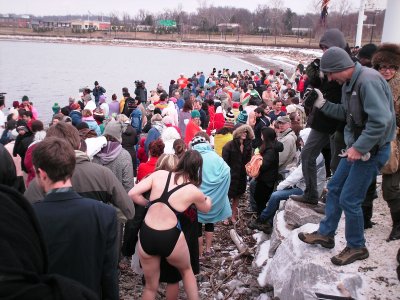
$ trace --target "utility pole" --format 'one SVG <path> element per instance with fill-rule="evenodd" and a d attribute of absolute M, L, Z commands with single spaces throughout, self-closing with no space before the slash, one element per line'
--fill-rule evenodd
<path fill-rule="evenodd" d="M 361 47 L 362 37 L 363 25 L 364 19 L 365 1 L 366 0 L 360 0 L 360 4 L 359 11 L 357 29 L 355 46 L 357 46 Z"/>

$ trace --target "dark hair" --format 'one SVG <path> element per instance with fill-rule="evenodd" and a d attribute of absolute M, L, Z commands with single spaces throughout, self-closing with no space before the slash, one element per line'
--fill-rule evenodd
<path fill-rule="evenodd" d="M 55 137 L 60 138 L 67 141 L 69 145 L 71 145 L 74 150 L 79 150 L 81 141 L 78 130 L 70 123 L 62 122 L 60 122 L 56 124 L 49 127 L 46 134 L 46 139 L 51 137 Z"/>
<path fill-rule="evenodd" d="M 115 94 L 112 95 L 112 100 L 117 100 L 117 95 Z"/>
<path fill-rule="evenodd" d="M 292 104 L 299 104 L 299 98 L 297 97 L 293 97 L 291 100 Z"/>
<path fill-rule="evenodd" d="M 33 151 L 32 156 L 32 161 L 34 166 L 36 170 L 41 169 L 46 172 L 48 176 L 52 182 L 66 181 L 67 179 L 71 178 L 74 170 L 76 161 L 75 154 L 74 150 L 68 142 L 63 139 L 55 137 L 46 137 L 43 141 L 39 142 Z"/>
<path fill-rule="evenodd" d="M 186 100 L 184 103 L 182 110 L 184 112 L 188 112 L 192 110 L 193 109 L 193 105 L 191 101 L 190 100 Z"/>
<path fill-rule="evenodd" d="M 33 115 L 31 111 L 23 111 L 22 114 L 23 115 L 27 117 L 33 118 Z"/>
<path fill-rule="evenodd" d="M 168 95 L 167 94 L 163 92 L 163 94 L 162 92 L 160 96 L 159 97 L 160 101 L 165 101 L 168 97 Z"/>
<path fill-rule="evenodd" d="M 223 127 L 219 129 L 216 131 L 216 135 L 217 134 L 225 135 L 229 133 L 233 133 L 234 129 L 234 128 L 227 127 Z"/>
<path fill-rule="evenodd" d="M 187 150 L 180 159 L 175 169 L 174 183 L 177 184 L 178 178 L 183 177 L 184 182 L 190 182 L 199 188 L 202 182 L 202 168 L 203 160 L 199 152 L 195 150 Z"/>
<path fill-rule="evenodd" d="M 173 148 L 175 152 L 175 156 L 176 155 L 179 157 L 177 158 L 181 158 L 187 149 L 187 147 L 184 141 L 185 140 L 180 139 L 176 139 L 173 143 Z"/>
<path fill-rule="evenodd" d="M 276 134 L 275 130 L 270 127 L 263 127 L 261 133 L 263 138 L 263 142 L 260 148 L 260 154 L 263 154 L 265 151 L 268 145 L 269 145 L 273 144 L 276 139 Z"/>
<path fill-rule="evenodd" d="M 161 109 L 158 107 L 156 107 L 153 112 L 153 115 L 157 114 L 162 115 Z"/>
<path fill-rule="evenodd" d="M 258 99 L 257 97 L 251 96 L 250 97 L 248 105 L 257 105 Z"/>
<path fill-rule="evenodd" d="M 123 97 L 127 98 L 130 97 L 130 93 L 128 92 L 124 92 L 123 95 Z"/>
<path fill-rule="evenodd" d="M 141 104 L 142 101 L 140 96 L 136 96 L 135 99 L 135 104 L 137 105 Z"/>
<path fill-rule="evenodd" d="M 69 115 L 71 111 L 70 107 L 68 106 L 64 106 L 66 107 L 61 108 L 60 112 L 65 116 L 69 116 Z"/>
<path fill-rule="evenodd" d="M 85 129 L 85 128 L 89 129 L 89 127 L 87 123 L 85 122 L 81 122 L 76 125 L 77 130 Z"/>
<path fill-rule="evenodd" d="M 163 141 L 160 139 L 159 139 L 152 141 L 149 145 L 149 154 L 153 157 L 157 157 L 161 156 L 164 152 L 165 145 Z"/>
<path fill-rule="evenodd" d="M 273 105 L 275 105 L 279 102 L 281 102 L 283 105 L 283 101 L 281 99 L 277 99 L 273 101 Z"/>
<path fill-rule="evenodd" d="M 263 107 L 258 106 L 254 111 L 255 113 L 259 113 L 263 116 L 265 116 L 265 112 Z"/>
<path fill-rule="evenodd" d="M 16 169 L 13 159 L 11 155 L 5 147 L 1 144 L 0 145 L 0 155 L 1 159 L 0 178 L 0 184 L 3 184 L 8 186 L 15 187 L 16 185 L 17 178 Z M 3 202 L 3 197 L 2 200 Z"/>
<path fill-rule="evenodd" d="M 31 125 L 32 132 L 35 133 L 39 131 L 43 131 L 44 129 L 44 125 L 42 121 L 38 120 L 34 120 Z"/>

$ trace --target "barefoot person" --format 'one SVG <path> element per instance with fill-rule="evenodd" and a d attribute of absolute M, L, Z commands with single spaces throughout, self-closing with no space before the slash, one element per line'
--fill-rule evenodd
<path fill-rule="evenodd" d="M 165 257 L 170 264 L 178 269 L 182 276 L 184 288 L 188 299 L 199 299 L 197 284 L 190 263 L 190 257 L 188 247 L 180 226 L 177 216 L 186 210 L 190 205 L 195 204 L 198 210 L 205 212 L 211 210 L 211 199 L 205 196 L 197 187 L 202 183 L 202 159 L 198 151 L 187 151 L 180 160 L 174 172 L 169 172 L 162 170 L 153 173 L 135 186 L 129 193 L 135 203 L 148 206 L 148 212 L 142 224 L 139 235 L 139 255 L 145 276 L 146 284 L 142 295 L 142 299 L 155 299 L 159 282 L 161 257 Z M 144 198 L 143 194 L 151 189 L 150 202 Z"/>

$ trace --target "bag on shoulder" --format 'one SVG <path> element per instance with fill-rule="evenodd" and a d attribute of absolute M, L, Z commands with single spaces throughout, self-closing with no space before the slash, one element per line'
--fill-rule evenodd
<path fill-rule="evenodd" d="M 136 129 L 137 134 L 140 134 L 142 131 L 142 114 L 140 109 L 138 108 L 137 108 L 133 110 L 130 116 L 130 118 L 131 124 L 134 129 Z"/>
<path fill-rule="evenodd" d="M 253 155 L 250 161 L 245 166 L 246 171 L 247 175 L 254 178 L 258 176 L 260 171 L 260 168 L 263 162 L 263 158 L 261 154 L 256 154 L 254 155 Z"/>
<path fill-rule="evenodd" d="M 400 159 L 399 158 L 400 154 L 400 150 L 399 143 L 397 139 L 397 137 L 395 137 L 395 139 L 391 141 L 391 151 L 389 159 L 386 163 L 381 170 L 382 174 L 386 174 L 387 175 L 396 173 L 399 169 L 400 165 L 399 164 Z"/>

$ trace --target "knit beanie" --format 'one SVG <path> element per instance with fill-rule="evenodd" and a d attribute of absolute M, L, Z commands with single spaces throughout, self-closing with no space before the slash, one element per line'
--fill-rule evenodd
<path fill-rule="evenodd" d="M 118 142 L 122 143 L 122 136 L 123 128 L 123 124 L 120 122 L 112 120 L 105 127 L 103 135 L 108 135 L 114 137 Z"/>
<path fill-rule="evenodd" d="M 337 47 L 331 47 L 322 55 L 320 69 L 322 72 L 327 73 L 333 72 L 333 73 L 342 71 L 349 68 L 354 66 L 355 64 L 346 51 L 341 48 Z"/>
<path fill-rule="evenodd" d="M 226 121 L 228 121 L 234 123 L 235 121 L 235 117 L 232 111 L 228 111 L 225 116 Z"/>
<path fill-rule="evenodd" d="M 319 44 L 321 49 L 322 46 L 328 48 L 328 49 L 332 47 L 339 47 L 343 49 L 345 49 L 347 45 L 345 38 L 343 34 L 340 30 L 336 28 L 332 28 L 325 31 L 325 32 L 321 38 Z"/>
<path fill-rule="evenodd" d="M 206 139 L 204 137 L 200 136 L 195 136 L 191 141 L 191 147 L 192 147 L 198 144 L 203 143 L 207 143 Z"/>
<path fill-rule="evenodd" d="M 248 117 L 248 115 L 246 111 L 244 110 L 240 112 L 237 118 L 236 123 L 237 124 L 239 123 L 246 124 Z"/>
<path fill-rule="evenodd" d="M 228 119 L 229 120 L 226 120 L 223 127 L 230 128 L 234 128 L 234 122 Z"/>
<path fill-rule="evenodd" d="M 191 118 L 200 118 L 200 112 L 197 110 L 193 110 L 191 113 Z"/>
<path fill-rule="evenodd" d="M 368 59 L 372 59 L 372 57 L 377 50 L 377 46 L 375 44 L 371 43 L 372 44 L 367 44 L 362 47 L 359 52 L 357 56 L 359 59 L 363 58 Z"/>
<path fill-rule="evenodd" d="M 54 103 L 54 104 L 52 108 L 53 113 L 56 114 L 60 112 L 60 107 L 58 103 Z"/>

